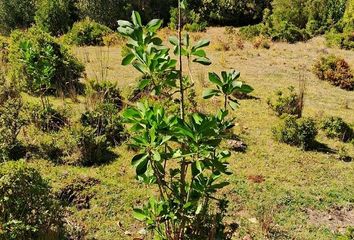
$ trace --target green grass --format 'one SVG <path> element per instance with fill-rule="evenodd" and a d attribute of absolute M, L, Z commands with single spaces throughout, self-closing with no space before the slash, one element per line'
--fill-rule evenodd
<path fill-rule="evenodd" d="M 354 92 L 348 92 L 332 86 L 328 83 L 318 80 L 311 72 L 312 64 L 325 51 L 344 57 L 354 69 L 354 54 L 350 51 L 335 49 L 325 49 L 324 39 L 320 37 L 305 43 L 290 44 L 282 43 L 273 43 L 270 50 L 255 49 L 246 41 L 244 50 L 216 51 L 210 46 L 208 52 L 213 64 L 209 67 L 194 66 L 193 70 L 197 88 L 199 108 L 205 111 L 211 111 L 222 106 L 219 100 L 203 101 L 201 95 L 209 71 L 219 72 L 224 69 L 234 68 L 241 71 L 242 79 L 255 88 L 253 95 L 259 99 L 242 100 L 240 108 L 234 112 L 237 124 L 236 132 L 249 146 L 246 153 L 234 153 L 230 159 L 233 175 L 229 177 L 230 185 L 224 191 L 230 202 L 229 210 L 226 222 L 239 224 L 233 239 L 241 239 L 246 236 L 257 239 L 334 239 L 339 235 L 319 219 L 317 223 L 310 221 L 308 210 L 314 210 L 324 214 L 337 207 L 354 207 L 354 168 L 352 162 L 347 163 L 337 159 L 337 154 L 318 151 L 305 152 L 293 147 L 275 142 L 272 138 L 271 129 L 279 120 L 267 106 L 266 101 L 278 88 L 285 88 L 291 85 L 297 87 L 300 73 L 306 77 L 306 90 L 304 115 L 319 118 L 326 115 L 338 116 L 350 123 L 354 123 Z M 127 232 L 136 237 L 142 225 L 131 217 L 132 207 L 140 204 L 153 193 L 153 189 L 140 184 L 134 178 L 134 169 L 129 165 L 133 153 L 124 145 L 114 150 L 120 156 L 112 162 L 100 167 L 85 168 L 65 166 L 56 166 L 45 160 L 30 161 L 31 166 L 39 169 L 50 182 L 55 192 L 77 176 L 88 176 L 98 178 L 101 183 L 91 188 L 95 195 L 91 202 L 91 208 L 86 210 L 70 209 L 73 213 L 70 219 L 83 225 L 87 232 L 87 239 L 109 240 L 114 239 L 133 239 Z M 87 69 L 87 78 L 100 80 L 105 79 L 117 82 L 125 96 L 135 84 L 135 79 L 139 76 L 133 68 L 121 66 L 120 47 L 103 48 L 89 47 L 75 49 L 75 53 L 85 62 Z M 336 152 L 343 144 L 348 150 L 349 155 L 354 156 L 354 146 L 329 139 L 321 133 L 317 140 Z M 84 100 L 81 96 L 79 104 L 67 99 L 65 101 L 75 115 L 84 110 Z M 223 36 L 223 29 L 211 28 L 201 37 L 207 37 L 214 41 Z M 255 183 L 248 179 L 253 176 L 260 176 L 264 178 L 263 182 Z M 52 99 L 55 105 L 63 104 L 62 99 Z"/>

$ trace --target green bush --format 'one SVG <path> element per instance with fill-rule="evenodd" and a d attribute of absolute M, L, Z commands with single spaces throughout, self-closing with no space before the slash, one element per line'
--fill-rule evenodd
<path fill-rule="evenodd" d="M 345 122 L 344 122 L 342 118 L 338 117 L 326 117 L 321 123 L 321 128 L 325 133 L 327 137 L 332 138 L 336 138 L 344 142 L 348 142 L 354 138 L 354 133 L 352 128 Z"/>
<path fill-rule="evenodd" d="M 8 38 L 1 36 L 0 37 L 0 68 L 8 62 L 8 44 L 9 46 Z"/>
<path fill-rule="evenodd" d="M 47 94 L 52 92 L 61 93 L 65 95 L 69 95 L 76 91 L 79 84 L 79 79 L 85 67 L 79 62 L 77 58 L 72 55 L 67 47 L 61 44 L 54 38 L 37 27 L 34 27 L 25 32 L 19 31 L 14 31 L 11 35 L 9 50 L 9 71 L 12 78 L 18 81 L 23 88 L 28 92 L 32 94 Z"/>
<path fill-rule="evenodd" d="M 35 20 L 36 24 L 44 30 L 56 36 L 66 33 L 72 26 L 74 22 L 78 19 L 78 11 L 75 6 L 73 0 L 59 0 L 55 1 L 51 0 L 38 0 L 38 8 L 36 12 Z"/>
<path fill-rule="evenodd" d="M 124 128 L 122 124 L 122 121 L 118 113 L 120 109 L 114 104 L 109 104 L 101 104 L 97 105 L 95 109 L 91 111 L 88 111 L 82 114 L 81 118 L 81 122 L 84 126 L 89 127 L 95 130 L 95 134 L 98 136 L 105 136 L 110 145 L 115 146 L 120 144 L 125 138 Z"/>
<path fill-rule="evenodd" d="M 80 46 L 86 46 L 91 45 L 95 46 L 99 45 L 100 46 L 104 45 L 104 41 L 103 40 L 104 36 L 111 34 L 113 31 L 109 28 L 94 21 L 89 19 L 90 18 L 87 18 L 83 20 L 74 24 L 72 28 L 67 34 L 64 38 L 65 40 L 68 44 L 72 44 Z"/>
<path fill-rule="evenodd" d="M 295 88 L 291 86 L 286 91 L 282 90 L 279 90 L 275 92 L 274 97 L 268 98 L 267 103 L 270 108 L 279 116 L 281 116 L 285 114 L 294 115 L 300 117 L 301 115 L 302 109 L 302 105 L 298 94 L 296 93 L 295 92 Z"/>
<path fill-rule="evenodd" d="M 120 89 L 118 88 L 117 83 L 113 83 L 109 81 L 89 81 L 85 91 L 87 99 L 89 105 L 94 105 L 98 103 L 107 103 L 115 105 L 115 107 L 119 109 L 120 111 L 123 107 L 123 98 L 122 98 Z"/>
<path fill-rule="evenodd" d="M 23 127 L 25 123 L 25 119 L 23 115 L 22 107 L 23 107 L 22 99 L 19 92 L 15 88 L 6 86 L 4 82 L 0 82 L 0 162 L 5 161 L 10 159 L 13 151 L 19 144 L 17 139 L 18 135 Z"/>
<path fill-rule="evenodd" d="M 313 70 L 316 75 L 319 79 L 327 81 L 334 85 L 346 90 L 354 90 L 354 82 L 353 75 L 350 68 L 349 64 L 343 59 L 335 56 L 336 55 L 327 55 L 329 56 L 324 56 L 319 59 L 315 64 Z"/>
<path fill-rule="evenodd" d="M 187 8 L 187 9 L 183 10 L 182 15 L 182 21 L 183 29 L 190 32 L 198 32 L 205 31 L 207 26 L 207 22 L 202 20 L 201 16 L 193 10 L 191 10 Z M 178 9 L 173 7 L 170 11 L 171 17 L 170 21 L 169 26 L 172 29 L 177 29 L 178 25 Z"/>
<path fill-rule="evenodd" d="M 11 33 L 11 31 L 18 28 L 23 29 L 28 28 L 34 21 L 34 17 L 36 9 L 36 0 L 0 0 L 0 33 L 7 35 Z"/>
<path fill-rule="evenodd" d="M 318 133 L 314 119 L 308 118 L 303 118 L 297 119 L 295 116 L 287 115 L 282 117 L 282 121 L 280 125 L 272 129 L 273 135 L 277 141 L 300 147 L 305 150 L 312 148 L 315 144 L 315 139 Z"/>
<path fill-rule="evenodd" d="M 59 109 L 61 110 L 54 109 L 52 105 L 50 105 L 44 108 L 40 105 L 29 105 L 28 107 L 27 105 L 27 110 L 30 116 L 31 123 L 32 123 L 39 129 L 45 132 L 56 132 L 63 128 L 64 127 L 69 124 L 68 113 L 63 109 Z"/>
<path fill-rule="evenodd" d="M 260 24 L 252 25 L 245 26 L 240 28 L 240 33 L 243 38 L 248 39 L 252 39 L 256 37 L 261 35 L 263 32 L 264 25 L 261 22 Z"/>
<path fill-rule="evenodd" d="M 57 201 L 55 199 L 47 182 L 43 179 L 38 171 L 25 165 L 23 162 L 10 162 L 1 164 L 0 171 L 0 239 L 14 240 L 25 239 L 31 240 L 42 239 L 59 239 L 62 231 L 62 224 L 61 220 L 63 216 Z"/>

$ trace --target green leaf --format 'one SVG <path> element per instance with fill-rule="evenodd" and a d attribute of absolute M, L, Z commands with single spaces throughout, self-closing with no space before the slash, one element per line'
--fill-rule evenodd
<path fill-rule="evenodd" d="M 251 86 L 244 84 L 243 84 L 239 90 L 240 92 L 248 94 L 249 93 L 253 92 L 254 90 Z"/>
<path fill-rule="evenodd" d="M 138 87 L 141 91 L 142 90 L 147 86 L 150 84 L 151 80 L 149 79 L 143 79 L 141 80 L 140 81 Z"/>
<path fill-rule="evenodd" d="M 132 16 L 131 17 L 134 24 L 135 25 L 143 26 L 142 25 L 141 17 L 140 15 L 137 11 L 133 11 L 132 14 Z"/>
<path fill-rule="evenodd" d="M 177 46 L 178 46 L 179 42 L 178 38 L 175 36 L 171 36 L 169 39 L 169 41 L 172 45 Z"/>
<path fill-rule="evenodd" d="M 221 87 L 223 86 L 223 84 L 221 80 L 217 74 L 212 72 L 210 72 L 209 75 L 209 81 L 210 81 L 215 84 Z"/>
<path fill-rule="evenodd" d="M 162 24 L 162 20 L 158 19 L 154 19 L 150 21 L 146 26 L 148 30 L 152 32 L 156 32 L 161 26 Z"/>
<path fill-rule="evenodd" d="M 237 100 L 236 102 L 231 100 L 229 102 L 230 107 L 234 110 L 237 109 L 238 105 Z"/>
<path fill-rule="evenodd" d="M 136 166 L 136 173 L 137 175 L 141 175 L 145 173 L 147 171 L 148 159 L 149 154 L 139 154 L 135 156 L 134 156 L 132 160 L 132 164 L 135 168 Z"/>
<path fill-rule="evenodd" d="M 203 65 L 211 65 L 211 63 L 210 59 L 209 59 L 205 57 L 200 57 L 193 60 L 193 62 L 195 62 L 199 63 Z"/>
<path fill-rule="evenodd" d="M 118 25 L 121 27 L 128 27 L 133 28 L 133 24 L 131 22 L 123 20 L 118 20 Z"/>
<path fill-rule="evenodd" d="M 133 209 L 133 217 L 140 221 L 143 221 L 147 219 L 148 217 L 142 209 Z"/>
<path fill-rule="evenodd" d="M 200 57 L 206 57 L 206 52 L 202 49 L 198 49 L 200 50 L 192 51 L 192 55 Z"/>
<path fill-rule="evenodd" d="M 218 94 L 221 92 L 215 89 L 208 89 L 204 91 L 203 94 L 203 98 L 206 99 L 212 98 L 212 97 L 220 95 Z"/>
<path fill-rule="evenodd" d="M 135 55 L 133 53 L 129 53 L 127 56 L 126 55 L 122 61 L 122 65 L 124 66 L 128 65 L 135 59 Z"/>
<path fill-rule="evenodd" d="M 193 50 L 196 50 L 203 47 L 209 46 L 210 42 L 209 40 L 200 40 L 194 47 L 193 45 Z"/>

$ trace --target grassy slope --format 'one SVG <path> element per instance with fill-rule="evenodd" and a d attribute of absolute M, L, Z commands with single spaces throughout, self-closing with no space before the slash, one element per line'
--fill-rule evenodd
<path fill-rule="evenodd" d="M 313 63 L 325 50 L 344 57 L 354 69 L 354 52 L 332 49 L 325 49 L 323 38 L 316 38 L 308 42 L 291 45 L 283 43 L 273 44 L 270 50 L 256 50 L 247 42 L 244 50 L 215 51 L 213 45 L 209 47 L 209 55 L 213 62 L 210 68 L 195 66 L 194 71 L 199 97 L 206 82 L 207 72 L 233 68 L 240 70 L 243 79 L 255 88 L 254 96 L 260 98 L 255 100 L 242 100 L 240 109 L 234 113 L 238 123 L 237 132 L 250 147 L 245 154 L 235 153 L 230 160 L 234 175 L 229 178 L 231 184 L 225 191 L 230 201 L 230 209 L 227 221 L 240 224 L 235 235 L 236 240 L 248 235 L 256 239 L 265 239 L 267 234 L 270 239 L 333 239 L 335 235 L 323 223 L 320 227 L 312 224 L 306 212 L 310 209 L 326 212 L 336 206 L 354 206 L 354 170 L 353 163 L 345 163 L 336 159 L 336 154 L 329 154 L 321 152 L 307 152 L 273 141 L 271 135 L 271 127 L 279 121 L 267 107 L 266 100 L 276 89 L 298 84 L 299 74 L 305 75 L 307 84 L 304 116 L 319 117 L 325 115 L 339 116 L 354 124 L 354 93 L 341 90 L 317 79 L 310 71 Z M 123 146 L 115 150 L 120 157 L 113 162 L 97 168 L 79 168 L 63 166 L 54 166 L 46 161 L 35 161 L 31 164 L 40 169 L 51 182 L 55 189 L 62 187 L 71 179 L 79 175 L 87 175 L 100 179 L 102 183 L 92 189 L 96 194 L 91 203 L 91 209 L 78 211 L 73 209 L 73 219 L 82 222 L 88 232 L 88 239 L 110 240 L 115 239 L 132 239 L 125 232 L 135 232 L 141 227 L 130 215 L 131 208 L 152 193 L 151 189 L 137 183 L 134 179 L 134 173 L 130 165 L 131 153 Z M 101 79 L 102 69 L 107 67 L 108 72 L 103 74 L 107 79 L 118 82 L 125 94 L 129 91 L 130 86 L 134 86 L 134 79 L 139 75 L 130 67 L 121 67 L 120 47 L 108 49 L 91 47 L 76 49 L 76 53 L 87 63 L 87 77 Z M 223 29 L 213 28 L 201 37 L 209 37 L 214 43 L 225 37 Z M 320 135 L 317 140 L 332 149 L 336 149 L 343 144 Z M 211 104 L 200 99 L 199 108 L 209 111 L 222 105 L 214 99 Z M 248 178 L 256 175 L 264 176 L 265 181 L 261 183 L 252 183 Z M 346 144 L 350 154 L 354 156 L 354 145 Z M 73 109 L 83 109 L 83 105 L 69 103 Z"/>

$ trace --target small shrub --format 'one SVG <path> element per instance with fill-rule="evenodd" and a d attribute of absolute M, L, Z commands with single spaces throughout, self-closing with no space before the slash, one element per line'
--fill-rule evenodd
<path fill-rule="evenodd" d="M 272 98 L 268 98 L 267 103 L 270 108 L 279 116 L 281 116 L 284 114 L 295 115 L 299 117 L 301 117 L 303 104 L 301 103 L 301 99 L 297 93 L 295 93 L 295 88 L 291 86 L 285 91 L 280 90 L 275 92 L 275 96 Z"/>
<path fill-rule="evenodd" d="M 347 142 L 351 140 L 354 136 L 353 129 L 345 122 L 344 122 L 342 118 L 338 117 L 326 117 L 321 123 L 321 128 L 325 133 L 327 137 L 332 138 L 336 138 L 344 142 Z"/>
<path fill-rule="evenodd" d="M 1 70 L 1 65 L 3 65 L 7 63 L 8 61 L 8 47 L 9 43 L 8 38 L 1 36 L 0 37 L 0 68 Z"/>
<path fill-rule="evenodd" d="M 264 26 L 261 22 L 260 24 L 252 25 L 247 26 L 243 27 L 240 28 L 240 33 L 242 37 L 249 40 L 261 35 L 263 32 L 263 28 Z"/>
<path fill-rule="evenodd" d="M 336 55 L 327 55 L 329 56 L 324 56 L 319 59 L 315 64 L 313 70 L 319 79 L 327 81 L 334 85 L 346 90 L 354 90 L 354 81 L 352 73 L 349 64 L 345 60 L 335 56 Z"/>
<path fill-rule="evenodd" d="M 18 146 L 18 142 L 17 137 L 23 127 L 25 123 L 25 119 L 23 115 L 22 109 L 23 105 L 22 100 L 18 91 L 12 87 L 8 87 L 5 83 L 0 83 L 3 86 L 0 86 L 0 162 L 5 161 L 10 159 L 12 150 Z"/>
<path fill-rule="evenodd" d="M 102 37 L 103 43 L 104 45 L 109 47 L 111 46 L 115 46 L 120 45 L 124 42 L 124 38 L 122 38 L 119 34 L 115 33 L 111 33 L 111 34 L 106 35 Z"/>
<path fill-rule="evenodd" d="M 61 44 L 54 38 L 40 29 L 35 27 L 34 27 L 25 32 L 19 31 L 14 31 L 11 35 L 9 50 L 9 69 L 11 77 L 18 80 L 21 86 L 28 92 L 32 94 L 46 94 L 54 92 L 68 95 L 74 93 L 79 84 L 79 79 L 85 67 L 71 54 L 68 48 Z"/>
<path fill-rule="evenodd" d="M 43 179 L 38 171 L 32 168 L 28 167 L 22 162 L 11 162 L 1 164 L 0 171 L 0 239 L 14 240 L 23 239 L 35 240 L 36 239 L 59 239 L 62 229 L 62 212 L 47 182 Z"/>
<path fill-rule="evenodd" d="M 278 126 L 272 129 L 273 135 L 276 140 L 280 142 L 286 143 L 290 145 L 298 146 L 305 150 L 307 150 L 315 145 L 315 139 L 318 133 L 314 119 L 308 118 L 303 118 L 297 119 L 295 116 L 287 115 L 282 117 L 282 123 Z"/>
<path fill-rule="evenodd" d="M 90 46 L 88 45 L 97 46 L 102 46 L 104 45 L 104 41 L 103 37 L 113 33 L 113 31 L 109 28 L 94 21 L 88 18 L 87 18 L 83 20 L 74 24 L 72 28 L 64 38 L 64 41 L 68 43 L 69 44 L 71 44 L 79 46 Z"/>
<path fill-rule="evenodd" d="M 107 103 L 115 105 L 115 107 L 119 109 L 120 111 L 123 107 L 123 102 L 120 89 L 118 88 L 117 83 L 113 83 L 109 81 L 89 81 L 89 82 L 86 88 L 86 95 L 89 105 L 95 105 L 98 103 Z"/>
<path fill-rule="evenodd" d="M 106 137 L 103 135 L 98 137 L 95 129 L 88 127 L 82 127 L 80 126 L 72 129 L 72 134 L 77 144 L 77 148 L 80 154 L 76 162 L 76 165 L 87 166 L 98 165 L 102 163 L 107 162 L 108 148 L 109 146 Z"/>
<path fill-rule="evenodd" d="M 108 142 L 113 146 L 119 145 L 125 138 L 124 128 L 122 124 L 122 120 L 118 114 L 119 110 L 115 105 L 111 104 L 98 104 L 94 110 L 83 113 L 81 117 L 81 122 L 84 126 L 88 127 L 88 126 L 95 130 L 95 134 L 98 136 L 105 136 Z"/>
<path fill-rule="evenodd" d="M 253 40 L 253 44 L 254 48 L 259 49 L 259 48 L 270 49 L 270 43 L 269 39 L 263 36 L 259 36 L 257 37 Z"/>
<path fill-rule="evenodd" d="M 58 131 L 64 127 L 69 123 L 68 117 L 68 113 L 63 110 L 64 109 L 58 110 L 54 109 L 52 105 L 48 105 L 50 106 L 44 108 L 40 105 L 30 105 L 27 107 L 29 113 L 31 122 L 38 128 L 43 131 L 46 132 L 56 132 Z"/>

